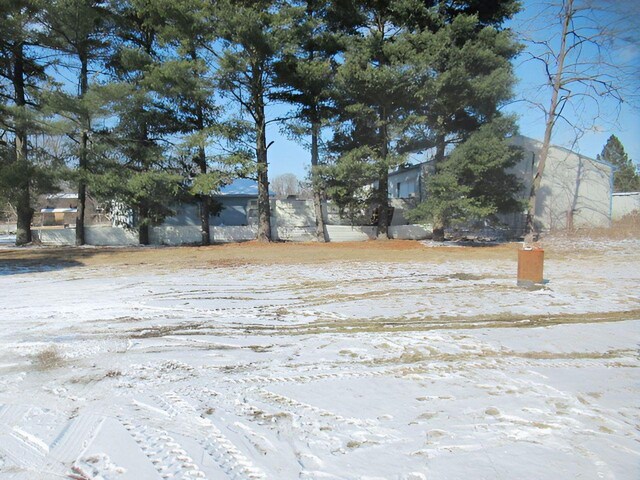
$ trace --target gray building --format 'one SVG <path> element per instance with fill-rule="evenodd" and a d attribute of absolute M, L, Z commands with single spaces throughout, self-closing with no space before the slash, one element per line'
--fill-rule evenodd
<path fill-rule="evenodd" d="M 636 215 L 640 215 L 640 192 L 622 192 L 613 194 L 612 220 L 617 221 L 621 220 L 626 216 L 635 214 Z"/>
<path fill-rule="evenodd" d="M 536 204 L 536 221 L 544 231 L 580 228 L 609 227 L 611 222 L 614 167 L 610 164 L 585 156 L 562 147 L 552 145 L 549 150 L 546 166 Z M 418 202 L 423 200 L 426 194 L 424 184 L 430 170 L 428 161 L 389 172 L 389 198 L 414 199 Z M 522 148 L 522 160 L 512 169 L 522 184 L 521 199 L 527 201 L 535 171 L 538 165 L 542 143 L 533 139 L 518 135 L 511 139 L 512 145 Z M 514 235 L 519 235 L 524 232 L 525 211 L 499 216 L 500 220 L 506 224 Z"/>
<path fill-rule="evenodd" d="M 412 165 L 400 167 L 396 170 L 389 173 L 388 182 L 388 190 L 390 198 L 407 199 L 414 199 L 418 202 L 422 201 L 425 195 L 423 179 L 427 177 L 430 162 L 428 161 Z"/>
<path fill-rule="evenodd" d="M 222 205 L 222 209 L 218 215 L 211 215 L 210 220 L 210 226 L 244 226 L 249 225 L 250 209 L 255 205 L 258 194 L 258 187 L 255 181 L 247 179 L 236 179 L 230 184 L 222 188 L 213 198 Z M 170 226 L 200 226 L 200 221 L 199 204 L 180 204 L 173 207 L 175 212 L 172 216 L 165 219 L 164 224 Z"/>
<path fill-rule="evenodd" d="M 540 188 L 537 195 L 535 220 L 543 231 L 583 228 L 596 228 L 609 227 L 611 223 L 612 209 L 613 179 L 614 168 L 611 164 L 588 157 L 562 147 L 550 145 L 547 160 Z M 521 191 L 523 201 L 528 198 L 534 174 L 538 166 L 542 143 L 524 136 L 515 136 L 510 142 L 523 149 L 523 159 L 512 169 L 524 186 Z M 525 217 L 523 213 L 503 216 L 511 228 L 518 234 L 523 231 Z"/>
<path fill-rule="evenodd" d="M 249 224 L 249 218 L 251 213 L 250 209 L 255 206 L 258 196 L 258 185 L 254 180 L 244 179 L 236 179 L 229 185 L 222 188 L 219 193 L 215 195 L 214 199 L 222 204 L 222 209 L 219 215 L 211 218 L 211 225 L 214 226 L 245 226 Z"/>

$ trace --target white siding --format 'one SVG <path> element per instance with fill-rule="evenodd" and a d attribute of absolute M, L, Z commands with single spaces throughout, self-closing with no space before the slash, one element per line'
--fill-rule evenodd
<path fill-rule="evenodd" d="M 340 242 L 361 241 L 375 239 L 377 234 L 377 228 L 372 226 L 354 226 L 332 225 L 327 225 L 326 227 L 329 240 L 333 242 Z"/>
<path fill-rule="evenodd" d="M 536 200 L 536 221 L 540 223 L 544 230 L 554 230 L 570 228 L 609 227 L 611 218 L 612 172 L 611 166 L 560 147 L 551 146 L 541 184 Z M 513 139 L 513 143 L 523 148 L 523 160 L 512 170 L 523 182 L 522 198 L 526 199 L 530 190 L 534 173 L 538 163 L 541 143 L 525 137 L 518 136 Z M 509 218 L 512 227 L 519 227 L 515 223 L 521 222 L 522 215 L 514 215 Z"/>
<path fill-rule="evenodd" d="M 612 220 L 619 220 L 634 211 L 640 213 L 640 192 L 627 192 L 625 193 L 619 193 L 613 194 L 612 215 Z"/>

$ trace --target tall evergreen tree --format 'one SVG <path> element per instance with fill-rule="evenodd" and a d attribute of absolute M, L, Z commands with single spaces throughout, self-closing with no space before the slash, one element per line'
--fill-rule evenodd
<path fill-rule="evenodd" d="M 290 23 L 285 17 L 286 11 L 281 0 L 262 0 L 258 1 L 238 0 L 222 0 L 216 3 L 219 34 L 222 40 L 218 71 L 219 85 L 225 95 L 230 96 L 238 108 L 243 119 L 249 117 L 247 134 L 254 146 L 255 162 L 255 175 L 258 185 L 258 241 L 271 241 L 271 212 L 269 194 L 268 167 L 268 149 L 271 144 L 267 142 L 267 125 L 279 120 L 275 118 L 268 119 L 266 109 L 279 87 L 275 79 L 275 65 L 281 54 L 285 31 L 284 26 Z"/>
<path fill-rule="evenodd" d="M 167 215 L 172 213 L 170 206 L 178 197 L 183 187 L 183 178 L 167 154 L 167 135 L 175 130 L 173 113 L 164 108 L 154 87 L 156 80 L 154 73 L 162 60 L 157 42 L 157 19 L 154 12 L 147 9 L 148 3 L 143 0 L 132 0 L 125 2 L 119 2 L 115 11 L 116 33 L 115 45 L 108 63 L 115 83 L 106 88 L 113 99 L 113 111 L 118 123 L 101 137 L 101 141 L 111 145 L 112 151 L 109 157 L 113 162 L 96 175 L 92 176 L 93 188 L 103 199 L 114 199 L 134 209 L 140 244 L 149 244 L 150 226 L 161 223 Z"/>
<path fill-rule="evenodd" d="M 284 53 L 276 68 L 278 79 L 285 87 L 279 97 L 296 107 L 294 113 L 295 121 L 290 129 L 297 138 L 310 137 L 311 168 L 310 175 L 315 215 L 316 239 L 322 242 L 327 241 L 322 209 L 323 186 L 320 165 L 320 151 L 321 129 L 335 113 L 333 98 L 332 81 L 337 64 L 336 57 L 345 48 L 343 39 L 353 28 L 357 17 L 353 2 L 309 0 L 290 1 L 290 17 L 293 23 L 290 28 L 290 34 L 284 47 Z"/>
<path fill-rule="evenodd" d="M 418 93 L 419 114 L 423 117 L 407 138 L 407 150 L 427 149 L 432 151 L 431 175 L 427 182 L 427 194 L 432 198 L 418 210 L 427 214 L 430 206 L 440 205 L 424 217 L 433 223 L 434 240 L 444 240 L 444 227 L 457 217 L 467 217 L 480 213 L 480 197 L 470 203 L 464 200 L 465 194 L 454 195 L 455 184 L 468 191 L 477 190 L 478 182 L 504 182 L 510 177 L 501 172 L 513 163 L 513 155 L 497 153 L 492 161 L 484 155 L 476 156 L 456 155 L 447 160 L 447 152 L 469 140 L 484 125 L 497 121 L 496 126 L 484 128 L 481 137 L 488 141 L 491 134 L 499 135 L 490 141 L 497 144 L 501 152 L 507 152 L 506 137 L 515 132 L 515 120 L 501 117 L 498 109 L 511 98 L 514 78 L 510 61 L 517 53 L 519 48 L 509 31 L 500 28 L 501 24 L 517 11 L 517 1 L 503 0 L 498 2 L 440 2 L 436 14 L 425 12 L 414 24 L 413 28 L 419 38 L 430 38 L 433 54 L 425 65 L 425 79 Z M 491 168 L 487 170 L 473 162 L 483 163 L 483 159 L 494 165 L 499 159 L 503 160 L 502 168 Z M 505 202 L 497 202 L 504 207 L 516 208 L 516 204 L 507 198 Z M 516 186 L 512 181 L 512 187 L 501 190 L 507 196 L 513 193 Z M 490 211 L 494 211 L 496 204 L 489 202 L 484 206 Z M 465 172 L 475 171 L 480 178 L 461 174 Z M 466 204 L 470 209 L 463 215 L 460 208 Z M 446 212 L 457 212 L 455 216 L 449 218 Z M 454 167 L 453 161 L 463 164 Z M 450 189 L 442 188 L 449 183 Z"/>
<path fill-rule="evenodd" d="M 616 167 L 614 174 L 614 192 L 636 192 L 640 191 L 640 175 L 638 168 L 628 156 L 624 149 L 624 147 L 620 141 L 615 135 L 611 135 L 603 149 L 601 154 L 597 155 L 597 159 L 610 163 Z"/>
<path fill-rule="evenodd" d="M 387 238 L 389 221 L 388 194 L 388 171 L 405 160 L 399 149 L 403 132 L 411 120 L 415 99 L 416 88 L 414 67 L 423 52 L 412 43 L 408 31 L 405 27 L 403 13 L 397 10 L 397 1 L 363 1 L 355 3 L 357 7 L 358 34 L 350 37 L 344 56 L 344 63 L 339 67 L 336 79 L 339 114 L 338 119 L 339 123 L 331 146 L 339 156 L 337 161 L 340 167 L 334 169 L 332 190 L 334 194 L 350 189 L 346 186 L 353 181 L 352 172 L 360 172 L 363 176 L 356 181 L 362 184 L 376 182 L 372 200 L 378 211 L 378 238 Z"/>
<path fill-rule="evenodd" d="M 72 128 L 67 134 L 76 137 L 78 164 L 78 203 L 76 221 L 76 245 L 83 245 L 85 241 L 85 210 L 87 190 L 87 179 L 90 169 L 89 161 L 91 152 L 89 141 L 92 125 L 92 117 L 100 106 L 95 104 L 96 96 L 90 100 L 86 98 L 89 91 L 91 65 L 104 55 L 108 45 L 106 41 L 109 15 L 107 0 L 55 0 L 47 5 L 43 17 L 44 22 L 50 33 L 50 47 L 77 62 L 77 94 L 75 98 L 67 94 L 61 93 L 51 98 L 55 110 L 71 120 Z"/>
<path fill-rule="evenodd" d="M 29 142 L 29 138 L 41 130 L 41 123 L 38 119 L 40 107 L 39 84 L 45 80 L 45 66 L 38 58 L 38 48 L 43 42 L 41 29 L 37 22 L 41 7 L 40 3 L 34 0 L 0 0 L 0 128 L 9 133 L 5 142 L 10 144 L 10 148 L 5 148 L 3 157 L 0 161 L 0 195 L 15 204 L 17 215 L 17 226 L 16 245 L 23 245 L 32 241 L 31 224 L 34 212 L 32 204 L 33 196 L 39 192 L 48 188 L 50 183 L 47 173 L 32 155 L 33 149 Z"/>
<path fill-rule="evenodd" d="M 346 175 L 357 167 L 364 176 L 360 183 L 376 181 L 375 202 L 379 206 L 379 236 L 387 236 L 388 170 L 405 161 L 405 153 L 420 151 L 432 152 L 432 181 L 441 183 L 432 189 L 431 196 L 444 194 L 443 184 L 457 184 L 465 179 L 451 176 L 466 169 L 448 169 L 443 179 L 435 180 L 449 150 L 461 144 L 483 125 L 499 118 L 498 108 L 510 95 L 513 82 L 510 60 L 518 49 L 509 32 L 499 28 L 502 22 L 517 10 L 517 2 L 513 0 L 487 3 L 467 1 L 454 2 L 402 0 L 389 2 L 371 1 L 357 1 L 363 21 L 359 29 L 360 36 L 353 36 L 338 75 L 342 108 L 340 128 L 334 140 L 334 146 L 340 154 L 339 162 L 352 165 L 335 171 L 342 172 L 343 179 L 334 177 L 333 192 L 348 191 Z M 449 210 L 442 207 L 428 215 L 434 224 L 434 237 L 441 239 L 448 219 L 440 217 Z M 486 130 L 484 134 L 504 131 L 506 119 L 500 125 Z M 440 202 L 458 197 L 445 195 Z M 368 163 L 371 168 L 361 168 L 363 162 Z M 419 210 L 426 214 L 426 206 Z"/>
<path fill-rule="evenodd" d="M 220 122 L 220 109 L 216 104 L 214 82 L 215 67 L 216 31 L 215 10 L 210 2 L 203 0 L 160 0 L 147 5 L 147 10 L 153 10 L 158 21 L 158 38 L 167 55 L 154 69 L 152 75 L 153 88 L 159 93 L 165 109 L 173 114 L 175 128 L 173 134 L 179 136 L 178 147 L 179 156 L 188 158 L 186 168 L 189 173 L 192 191 L 200 205 L 202 245 L 209 245 L 211 241 L 210 232 L 210 215 L 216 212 L 211 193 L 219 189 L 229 176 L 215 163 L 220 157 L 207 152 L 207 145 L 223 136 L 224 129 Z"/>
<path fill-rule="evenodd" d="M 468 136 L 467 140 L 455 149 L 441 161 L 436 174 L 427 179 L 427 198 L 416 208 L 407 213 L 408 219 L 416 221 L 441 221 L 441 227 L 447 226 L 453 223 L 493 217 L 499 213 L 521 210 L 524 205 L 517 198 L 520 186 L 515 175 L 508 173 L 507 169 L 515 165 L 521 158 L 521 150 L 508 145 L 504 138 L 513 133 L 513 119 L 506 117 L 497 119 L 480 127 Z M 441 241 L 443 237 L 435 239 Z"/>

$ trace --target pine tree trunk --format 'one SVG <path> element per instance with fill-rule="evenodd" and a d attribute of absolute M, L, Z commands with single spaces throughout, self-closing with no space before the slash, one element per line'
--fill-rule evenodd
<path fill-rule="evenodd" d="M 82 119 L 82 129 L 79 159 L 79 168 L 80 178 L 78 184 L 78 199 L 76 219 L 76 231 L 75 242 L 77 246 L 85 245 L 85 221 L 86 199 L 86 175 L 88 168 L 88 133 L 90 126 L 90 120 L 87 114 Z M 84 98 L 88 89 L 88 60 L 86 56 L 81 54 L 80 57 L 81 62 L 80 83 L 80 98 Z"/>
<path fill-rule="evenodd" d="M 23 172 L 20 178 L 19 193 L 16 200 L 17 220 L 16 245 L 24 245 L 32 241 L 32 237 L 31 224 L 34 210 L 32 209 L 30 199 L 30 184 L 28 158 L 27 131 L 25 127 L 20 123 L 24 120 L 18 119 L 16 123 L 15 132 L 15 160 L 17 164 Z M 22 109 L 26 107 L 26 100 L 24 80 L 24 69 L 23 46 L 24 45 L 20 44 L 15 47 L 14 56 L 15 62 L 12 80 L 14 88 L 16 106 Z"/>
<path fill-rule="evenodd" d="M 147 210 L 143 208 L 140 208 L 138 221 L 139 223 L 138 229 L 139 245 L 150 245 L 150 231 L 148 219 L 147 214 L 148 216 Z"/>
<path fill-rule="evenodd" d="M 150 243 L 149 226 L 146 222 L 145 224 L 141 224 L 139 227 L 139 244 L 142 245 L 149 245 Z"/>
<path fill-rule="evenodd" d="M 432 240 L 439 242 L 445 242 L 445 228 L 448 219 L 441 215 L 435 215 L 433 219 L 432 234 Z M 436 140 L 436 151 L 434 159 L 434 173 L 437 174 L 441 163 L 445 160 L 446 143 L 445 134 L 438 134 Z"/>
<path fill-rule="evenodd" d="M 86 194 L 86 185 L 85 181 L 81 179 L 78 184 L 78 198 L 76 220 L 76 227 L 75 242 L 76 246 L 80 246 L 85 244 L 85 221 L 84 223 L 85 216 Z"/>
<path fill-rule="evenodd" d="M 326 236 L 322 206 L 322 188 L 321 181 L 318 170 L 319 158 L 319 149 L 318 144 L 320 127 L 319 122 L 313 120 L 311 127 L 312 127 L 311 140 L 311 174 L 313 193 L 313 199 L 315 218 L 315 234 L 318 242 L 324 242 L 328 241 Z"/>
<path fill-rule="evenodd" d="M 210 196 L 207 194 L 202 194 L 199 196 L 200 204 L 201 234 L 201 243 L 206 246 L 211 244 L 210 229 Z M 205 175 L 207 172 L 206 154 L 204 147 L 198 147 L 198 156 L 197 160 L 200 172 Z"/>
<path fill-rule="evenodd" d="M 270 242 L 272 237 L 271 234 L 271 214 L 269 193 L 268 170 L 268 163 L 266 137 L 266 124 L 264 110 L 264 106 L 261 95 L 257 95 L 256 102 L 256 124 L 257 132 L 256 143 L 257 165 L 258 197 L 258 240 L 262 242 Z"/>
<path fill-rule="evenodd" d="M 384 123 L 380 128 L 381 154 L 382 166 L 379 177 L 379 182 L 377 194 L 377 200 L 379 213 L 378 216 L 378 227 L 377 240 L 385 240 L 389 238 L 388 229 L 389 222 L 388 177 L 389 164 L 388 160 L 389 150 L 389 142 L 386 121 L 387 119 L 386 114 L 383 110 L 381 118 Z"/>
<path fill-rule="evenodd" d="M 445 234 L 444 223 L 441 218 L 433 218 L 432 241 L 442 242 L 446 241 L 445 240 Z"/>
<path fill-rule="evenodd" d="M 199 195 L 200 205 L 201 233 L 201 244 L 207 246 L 211 244 L 210 225 L 210 217 L 211 203 L 209 193 Z M 205 116 L 202 102 L 196 100 L 196 115 L 195 124 L 197 132 L 203 132 L 205 125 Z M 196 159 L 197 166 L 200 174 L 206 174 L 208 170 L 207 165 L 205 146 L 199 146 Z M 188 54 L 194 62 L 198 60 L 197 51 L 193 47 Z M 198 76 L 198 72 L 194 68 L 193 73 L 194 77 Z"/>
<path fill-rule="evenodd" d="M 378 219 L 378 229 L 377 240 L 385 240 L 389 239 L 388 227 L 390 222 L 389 213 L 388 188 L 388 168 L 385 166 L 383 171 L 380 174 L 378 193 L 379 212 Z"/>
<path fill-rule="evenodd" d="M 200 199 L 200 204 L 201 234 L 201 242 L 203 246 L 207 246 L 211 244 L 210 227 L 210 199 L 208 196 L 202 195 Z"/>
<path fill-rule="evenodd" d="M 19 193 L 16 204 L 17 217 L 16 236 L 16 245 L 18 246 L 27 244 L 32 241 L 32 235 L 31 226 L 34 210 L 31 206 L 30 199 L 29 180 L 25 179 Z M 17 136 L 16 138 L 16 144 L 18 144 Z M 25 162 L 20 162 L 24 164 L 26 168 Z"/>

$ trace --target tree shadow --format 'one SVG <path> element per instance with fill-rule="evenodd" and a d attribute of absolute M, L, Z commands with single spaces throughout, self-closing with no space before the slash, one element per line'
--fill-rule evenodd
<path fill-rule="evenodd" d="M 68 261 L 57 263 L 43 264 L 39 264 L 29 261 L 0 261 L 0 276 L 16 275 L 33 273 L 48 272 L 74 267 L 83 266 L 82 262 L 74 261 Z"/>
<path fill-rule="evenodd" d="M 443 242 L 438 242 L 431 240 L 423 240 L 419 243 L 429 247 L 464 247 L 483 248 L 496 247 L 512 243 L 514 241 L 509 239 L 499 240 L 462 240 L 450 239 Z"/>
<path fill-rule="evenodd" d="M 15 275 L 63 270 L 64 269 L 84 266 L 83 260 L 99 253 L 104 253 L 103 249 L 91 249 L 81 250 L 71 247 L 37 247 L 33 248 L 29 247 L 14 247 L 0 250 L 0 276 Z"/>

